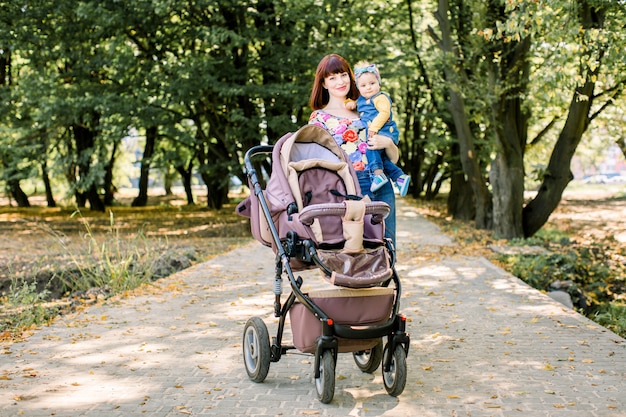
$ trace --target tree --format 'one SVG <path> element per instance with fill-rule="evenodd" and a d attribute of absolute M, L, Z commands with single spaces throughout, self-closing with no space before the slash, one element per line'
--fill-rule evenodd
<path fill-rule="evenodd" d="M 536 197 L 523 208 L 523 228 L 525 236 L 531 236 L 543 226 L 560 201 L 564 190 L 573 177 L 571 173 L 571 161 L 577 147 L 592 121 L 616 99 L 623 91 L 626 80 L 622 75 L 624 70 L 623 58 L 610 57 L 612 52 L 620 49 L 624 39 L 623 29 L 626 15 L 623 6 L 620 2 L 584 0 L 579 0 L 575 3 L 574 16 L 578 25 L 576 35 L 577 44 L 581 50 L 578 60 L 578 74 L 564 125 L 558 136 Z M 604 90 L 596 93 L 596 87 L 602 78 Z M 610 65 L 609 74 L 602 74 L 602 68 Z"/>
<path fill-rule="evenodd" d="M 439 0 L 438 9 L 435 15 L 439 24 L 441 35 L 439 40 L 431 29 L 431 36 L 437 40 L 438 44 L 446 58 L 446 63 L 444 71 L 449 88 L 449 110 L 453 120 L 458 141 L 461 164 L 465 175 L 473 193 L 473 198 L 475 210 L 475 224 L 477 228 L 491 228 L 491 196 L 484 179 L 478 156 L 478 150 L 475 144 L 475 136 L 472 131 L 464 98 L 461 92 L 467 86 L 468 82 L 462 62 L 462 58 L 458 48 L 454 46 L 449 17 L 450 13 L 448 0 Z M 459 19 L 462 14 L 458 13 Z"/>
<path fill-rule="evenodd" d="M 453 52 L 458 61 L 448 61 L 445 72 L 450 91 L 451 109 L 462 157 L 477 154 L 467 138 L 478 131 L 468 122 L 479 111 L 484 115 L 480 120 L 481 130 L 494 139 L 495 148 L 489 176 L 493 194 L 493 219 L 496 236 L 508 238 L 533 235 L 546 221 L 559 202 L 563 191 L 571 179 L 570 167 L 571 159 L 590 121 L 608 106 L 623 92 L 624 79 L 620 76 L 624 63 L 612 58 L 609 71 L 601 72 L 607 53 L 623 41 L 624 10 L 613 2 L 578 0 L 569 11 L 569 3 L 557 0 L 541 2 L 499 1 L 479 2 L 456 0 L 456 13 L 448 12 L 448 1 L 441 0 L 437 15 L 442 36 L 440 44 L 444 53 Z M 547 87 L 538 80 L 555 80 L 548 72 L 554 72 L 554 57 L 559 57 L 563 75 L 570 73 L 572 57 L 578 59 L 577 83 L 572 86 L 574 92 L 563 128 L 554 147 L 537 196 L 524 207 L 524 160 L 530 122 L 541 120 L 531 109 L 542 108 L 540 97 L 530 95 L 532 91 L 559 90 L 556 84 Z M 481 200 L 480 184 L 473 185 L 477 226 L 488 224 L 481 218 L 491 208 Z M 564 25 L 564 31 L 554 31 L 554 22 L 547 17 L 566 15 L 573 13 L 575 25 Z M 473 34 L 463 30 L 463 9 L 471 9 L 477 31 Z M 469 180 L 481 179 L 480 162 L 468 169 L 468 160 L 463 160 L 464 171 Z M 533 140 L 531 144 L 537 143 L 555 123 L 553 119 Z M 594 95 L 594 87 L 599 79 L 603 79 L 604 91 Z M 530 65 L 540 60 L 552 65 L 546 66 Z M 605 27 L 607 16 L 611 16 L 612 27 Z M 454 19 L 456 31 L 452 31 L 448 19 Z M 606 100 L 592 111 L 598 98 Z M 472 111 L 463 105 L 472 99 Z M 448 33 L 457 35 L 455 39 L 446 39 Z M 481 100 L 488 104 L 481 108 Z"/>

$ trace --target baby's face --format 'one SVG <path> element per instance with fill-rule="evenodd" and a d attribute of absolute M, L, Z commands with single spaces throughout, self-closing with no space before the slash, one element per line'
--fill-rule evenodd
<path fill-rule="evenodd" d="M 367 99 L 371 98 L 374 95 L 380 91 L 380 85 L 376 77 L 373 73 L 363 73 L 359 78 L 357 83 L 357 87 L 361 95 Z"/>

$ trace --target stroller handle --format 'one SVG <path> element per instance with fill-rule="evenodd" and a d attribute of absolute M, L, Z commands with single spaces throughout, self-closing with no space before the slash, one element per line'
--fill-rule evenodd
<path fill-rule="evenodd" d="M 310 226 L 316 218 L 327 216 L 336 216 L 343 217 L 346 212 L 346 206 L 341 203 L 327 203 L 323 204 L 318 204 L 305 207 L 300 214 L 299 221 L 306 226 Z M 372 215 L 372 223 L 375 224 L 382 222 L 389 214 L 390 208 L 387 203 L 381 202 L 371 202 L 366 204 L 365 215 Z"/>

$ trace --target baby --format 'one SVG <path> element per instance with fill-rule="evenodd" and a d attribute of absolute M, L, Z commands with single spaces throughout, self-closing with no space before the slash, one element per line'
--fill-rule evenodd
<path fill-rule="evenodd" d="M 399 134 L 396 123 L 393 121 L 391 108 L 392 102 L 388 94 L 380 90 L 380 75 L 375 65 L 364 62 L 358 62 L 354 70 L 356 84 L 361 96 L 356 100 L 346 100 L 346 107 L 351 110 L 357 110 L 362 121 L 366 124 L 368 139 L 377 134 L 389 136 L 397 146 L 399 139 Z M 366 154 L 368 165 L 374 174 L 370 191 L 375 192 L 388 182 L 388 176 L 395 183 L 401 197 L 406 196 L 411 178 L 389 159 L 384 151 L 367 149 Z"/>

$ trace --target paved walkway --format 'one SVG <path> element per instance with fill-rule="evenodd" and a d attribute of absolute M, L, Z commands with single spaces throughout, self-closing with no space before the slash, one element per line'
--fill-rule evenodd
<path fill-rule="evenodd" d="M 626 416 L 626 341 L 531 288 L 480 257 L 454 256 L 453 242 L 411 208 L 399 204 L 399 253 L 397 267 L 404 284 L 402 311 L 409 317 L 408 330 L 412 338 L 406 390 L 398 399 L 386 395 L 379 370 L 373 375 L 358 372 L 350 354 L 339 355 L 334 401 L 326 406 L 317 401 L 310 355 L 291 354 L 272 364 L 267 379 L 261 384 L 249 382 L 241 359 L 241 339 L 245 320 L 254 315 L 263 317 L 272 336 L 276 330 L 272 309 L 273 254 L 255 242 L 158 282 L 153 289 L 61 318 L 51 326 L 37 331 L 25 342 L 4 347 L 0 359 L 0 417 L 9 416 L 221 416 L 454 416 L 565 416 L 569 417 Z"/>

